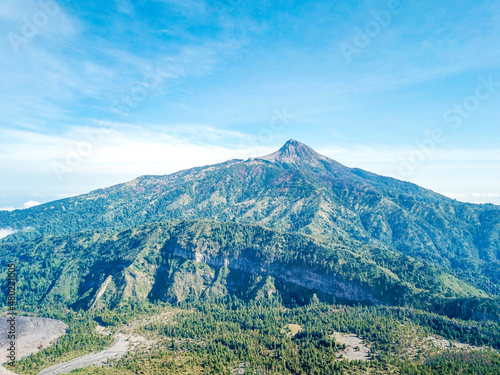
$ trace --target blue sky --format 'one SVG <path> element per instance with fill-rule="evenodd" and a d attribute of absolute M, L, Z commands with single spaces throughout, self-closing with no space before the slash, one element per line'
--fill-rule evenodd
<path fill-rule="evenodd" d="M 406 180 L 464 201 L 500 203 L 500 3 L 496 1 L 324 1 L 175 0 L 33 1 L 3 0 L 0 8 L 0 209 L 22 208 L 126 181 L 143 174 L 165 174 L 196 166 L 271 153 L 292 137 L 347 165 Z"/>

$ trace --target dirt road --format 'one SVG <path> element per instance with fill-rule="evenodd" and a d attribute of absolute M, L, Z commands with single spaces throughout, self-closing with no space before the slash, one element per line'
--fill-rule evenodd
<path fill-rule="evenodd" d="M 127 353 L 129 346 L 126 336 L 118 333 L 115 343 L 109 348 L 98 353 L 90 354 L 76 358 L 70 361 L 54 365 L 41 371 L 38 375 L 46 375 L 65 374 L 69 373 L 73 370 L 94 365 L 99 367 L 105 365 L 108 359 L 119 359 Z"/>

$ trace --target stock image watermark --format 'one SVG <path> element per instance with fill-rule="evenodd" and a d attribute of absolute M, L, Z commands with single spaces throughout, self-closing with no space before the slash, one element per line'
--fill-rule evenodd
<path fill-rule="evenodd" d="M 399 0 L 389 0 L 386 8 L 378 11 L 375 10 L 370 13 L 371 19 L 362 27 L 356 27 L 353 29 L 354 35 L 351 40 L 340 43 L 340 49 L 348 62 L 352 62 L 354 58 L 358 57 L 365 49 L 369 47 L 373 40 L 383 33 L 383 32 L 392 22 L 395 17 L 401 13 L 407 0 L 403 1 Z"/>
<path fill-rule="evenodd" d="M 61 10 L 58 4 L 55 0 L 43 0 L 37 2 L 37 11 L 29 17 L 23 17 L 21 26 L 19 31 L 8 33 L 7 37 L 14 52 L 19 53 L 22 47 L 26 46 L 29 42 L 32 39 L 39 35 L 42 30 L 46 28 L 51 21 L 60 14 Z"/>
<path fill-rule="evenodd" d="M 289 113 L 286 107 L 281 108 L 283 109 L 273 108 L 273 115 L 267 126 L 259 131 L 256 138 L 256 143 L 254 138 L 249 138 L 247 141 L 247 146 L 251 148 L 251 153 L 252 157 L 257 157 L 259 152 L 257 148 L 258 145 L 265 145 L 270 144 L 275 137 L 279 134 L 284 132 L 287 126 L 291 124 L 292 122 L 297 116 Z"/>
<path fill-rule="evenodd" d="M 109 127 L 101 127 L 97 128 L 92 128 L 87 132 L 82 132 L 82 134 L 85 139 L 80 141 L 72 148 L 67 151 L 64 161 L 54 161 L 52 164 L 52 169 L 58 180 L 62 183 L 64 175 L 70 173 L 79 166 L 80 166 L 84 159 L 90 156 L 98 146 L 104 142 L 106 137 L 113 133 L 113 130 Z"/>
<path fill-rule="evenodd" d="M 443 121 L 448 125 L 445 127 L 439 127 L 434 129 L 422 139 L 416 142 L 416 148 L 400 162 L 398 169 L 399 175 L 404 178 L 408 178 L 431 157 L 438 149 L 439 145 L 446 143 L 449 137 L 450 129 L 454 131 L 459 130 L 463 125 L 465 121 L 481 108 L 481 104 L 490 99 L 500 88 L 500 81 L 495 81 L 492 74 L 487 77 L 489 78 L 479 77 L 478 82 L 473 94 L 468 96 L 462 101 L 453 105 L 453 107 L 445 111 L 443 115 Z"/>
<path fill-rule="evenodd" d="M 15 366 L 16 356 L 16 317 L 17 313 L 16 309 L 17 301 L 17 292 L 16 288 L 17 272 L 15 263 L 11 263 L 7 265 L 7 305 L 8 309 L 7 314 L 9 318 L 7 320 L 7 336 L 6 334 L 8 340 L 7 345 L 7 358 L 10 362 L 8 363 L 12 366 Z"/>
<path fill-rule="evenodd" d="M 80 166 L 95 150 L 96 148 L 104 143 L 106 139 L 116 133 L 111 122 L 107 122 L 99 128 L 91 128 L 90 131 L 83 133 L 84 140 L 79 141 L 75 146 L 67 151 L 63 161 L 54 161 L 52 164 L 52 169 L 59 182 L 63 182 L 64 176 L 70 173 Z M 164 72 L 156 65 L 155 72 L 146 74 L 144 80 L 133 85 L 129 92 L 123 95 L 118 99 L 114 101 L 111 107 L 111 111 L 116 114 L 122 116 L 129 116 L 139 105 L 147 100 L 153 92 L 163 84 L 168 74 Z"/>
<path fill-rule="evenodd" d="M 487 79 L 483 77 L 478 78 L 479 83 L 476 88 L 473 95 L 467 96 L 462 103 L 456 103 L 453 108 L 445 112 L 442 119 L 447 123 L 451 124 L 451 128 L 454 130 L 458 130 L 463 124 L 472 114 L 480 109 L 482 102 L 486 101 L 492 97 L 500 87 L 500 81 L 495 81 L 492 74 Z"/>
<path fill-rule="evenodd" d="M 151 73 L 147 73 L 143 81 L 135 83 L 130 90 L 130 91 L 123 95 L 112 103 L 111 109 L 113 113 L 123 116 L 127 116 L 142 103 L 146 101 L 158 87 L 163 84 L 168 74 L 161 70 L 160 66 L 156 66 L 155 71 Z"/>

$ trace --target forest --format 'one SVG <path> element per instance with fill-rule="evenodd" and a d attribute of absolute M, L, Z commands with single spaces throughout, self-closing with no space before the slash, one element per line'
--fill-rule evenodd
<path fill-rule="evenodd" d="M 336 305 L 321 303 L 314 295 L 309 303 L 302 306 L 285 304 L 276 296 L 248 302 L 232 296 L 220 300 L 187 302 L 178 304 L 160 303 L 122 306 L 115 309 L 98 309 L 74 312 L 62 306 L 30 311 L 36 314 L 63 320 L 69 325 L 68 331 L 55 345 L 18 362 L 14 370 L 20 374 L 36 374 L 43 368 L 83 354 L 101 350 L 112 343 L 112 336 L 99 335 L 95 329 L 98 324 L 115 333 L 135 322 L 135 333 L 155 340 L 155 346 L 129 352 L 123 359 L 101 368 L 92 367 L 76 370 L 77 374 L 230 374 L 238 373 L 253 374 L 440 374 L 500 374 L 500 325 L 492 322 L 462 321 L 410 308 L 351 305 Z M 366 359 L 350 360 L 342 356 L 347 346 L 335 338 L 336 332 L 354 335 L 362 339 L 369 351 Z M 438 337 L 449 340 L 449 347 L 439 347 L 428 342 L 429 337 Z"/>

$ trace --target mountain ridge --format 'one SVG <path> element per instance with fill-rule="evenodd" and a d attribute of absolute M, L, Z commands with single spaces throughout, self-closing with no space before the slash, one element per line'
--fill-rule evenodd
<path fill-rule="evenodd" d="M 70 235 L 89 230 L 109 230 L 117 232 L 151 223 L 176 220 L 210 220 L 243 224 L 257 224 L 282 233 L 294 233 L 309 236 L 327 247 L 339 242 L 353 242 L 352 249 L 363 256 L 365 246 L 373 246 L 382 256 L 377 255 L 374 259 L 381 267 L 398 253 L 431 263 L 463 281 L 494 296 L 500 295 L 500 208 L 458 202 L 416 185 L 345 166 L 319 154 L 299 141 L 289 140 L 279 151 L 263 157 L 244 160 L 236 159 L 213 165 L 184 170 L 166 176 L 141 176 L 129 182 L 94 191 L 88 194 L 48 203 L 28 210 L 0 213 L 0 227 L 10 227 L 21 231 L 0 241 L 0 243 L 21 242 L 48 236 Z"/>
<path fill-rule="evenodd" d="M 296 298 L 298 303 L 306 303 L 316 292 L 324 301 L 334 298 L 345 301 L 355 301 L 378 305 L 405 305 L 432 308 L 433 301 L 454 301 L 458 298 L 488 299 L 487 294 L 430 265 L 403 255 L 391 258 L 391 269 L 377 265 L 377 253 L 385 250 L 366 248 L 365 256 L 360 256 L 350 243 L 337 242 L 327 248 L 305 235 L 280 233 L 255 224 L 220 223 L 208 221 L 181 221 L 148 224 L 117 233 L 102 231 L 90 231 L 67 236 L 50 237 L 26 243 L 12 243 L 0 244 L 0 260 L 9 255 L 9 260 L 17 264 L 19 272 L 24 275 L 18 287 L 22 302 L 30 304 L 59 303 L 70 305 L 77 309 L 100 306 L 117 307 L 121 304 L 160 300 L 164 302 L 178 303 L 194 298 L 218 298 L 233 294 L 240 298 L 251 299 L 269 287 L 285 299 Z M 42 272 L 29 272 L 33 268 L 42 268 Z"/>

